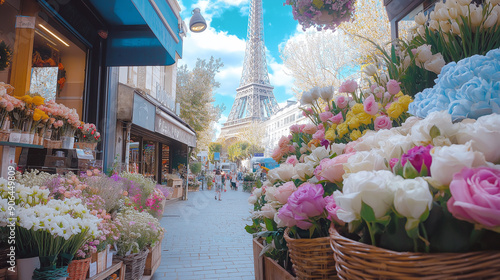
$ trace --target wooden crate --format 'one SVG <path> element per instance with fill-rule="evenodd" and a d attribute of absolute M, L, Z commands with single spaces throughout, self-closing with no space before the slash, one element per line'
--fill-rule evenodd
<path fill-rule="evenodd" d="M 263 241 L 256 238 L 254 239 L 253 240 L 253 245 L 254 265 L 255 279 L 258 280 L 264 280 L 264 258 L 261 256 L 260 258 L 259 256 L 263 248 L 262 242 Z"/>
<path fill-rule="evenodd" d="M 294 276 L 282 267 L 274 260 L 268 257 L 262 256 L 258 257 L 263 248 L 262 240 L 254 239 L 253 242 L 254 264 L 255 278 L 257 280 L 273 280 L 277 279 L 284 280 L 294 280 L 295 278 Z"/>
<path fill-rule="evenodd" d="M 146 261 L 146 267 L 145 265 L 144 275 L 147 276 L 152 276 L 155 272 L 159 266 L 161 262 L 162 246 L 162 242 L 160 241 L 152 248 L 148 254 Z"/>

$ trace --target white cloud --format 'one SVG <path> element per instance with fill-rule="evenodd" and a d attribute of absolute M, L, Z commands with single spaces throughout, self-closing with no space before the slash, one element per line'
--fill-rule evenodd
<path fill-rule="evenodd" d="M 221 132 L 222 124 L 226 122 L 228 118 L 229 117 L 225 115 L 221 115 L 220 121 L 215 124 L 216 136 L 216 138 L 218 138 Z"/>

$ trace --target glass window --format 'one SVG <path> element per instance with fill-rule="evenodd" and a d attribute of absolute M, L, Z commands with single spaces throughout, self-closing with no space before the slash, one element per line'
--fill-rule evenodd
<path fill-rule="evenodd" d="M 170 153 L 169 146 L 162 144 L 162 183 L 167 183 L 167 174 L 171 173 L 170 172 Z"/>
<path fill-rule="evenodd" d="M 156 142 L 150 141 L 144 141 L 143 144 L 143 160 L 144 164 L 143 175 L 148 178 L 150 178 L 156 181 L 157 168 L 156 153 Z"/>
<path fill-rule="evenodd" d="M 140 153 L 139 149 L 141 140 L 140 137 L 139 137 L 135 135 L 131 135 L 130 139 L 129 158 L 129 172 L 134 173 L 143 173 L 141 172 L 140 171 Z"/>

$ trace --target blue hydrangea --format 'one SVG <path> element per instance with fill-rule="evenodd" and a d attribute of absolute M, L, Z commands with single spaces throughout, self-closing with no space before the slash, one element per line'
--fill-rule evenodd
<path fill-rule="evenodd" d="M 446 111 L 451 114 L 453 120 L 460 120 L 466 118 L 471 118 L 476 119 L 484 115 L 495 113 L 500 114 L 500 49 L 495 49 L 488 52 L 485 56 L 475 55 L 456 62 L 452 62 L 444 66 L 435 81 L 436 85 L 432 88 L 426 89 L 415 95 L 414 100 L 409 107 L 409 113 L 416 116 L 423 118 L 427 117 L 431 112 L 440 111 Z"/>

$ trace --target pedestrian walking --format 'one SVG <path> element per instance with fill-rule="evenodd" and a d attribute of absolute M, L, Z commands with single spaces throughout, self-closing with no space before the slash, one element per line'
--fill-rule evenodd
<path fill-rule="evenodd" d="M 215 188 L 216 192 L 215 196 L 215 200 L 217 200 L 217 195 L 219 202 L 221 199 L 221 193 L 223 185 L 222 180 L 222 176 L 220 170 L 216 170 L 215 177 Z"/>
<path fill-rule="evenodd" d="M 235 173 L 233 171 L 231 174 L 231 187 L 233 190 L 237 190 L 237 184 L 236 186 L 237 178 L 237 177 Z"/>

